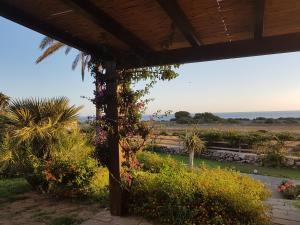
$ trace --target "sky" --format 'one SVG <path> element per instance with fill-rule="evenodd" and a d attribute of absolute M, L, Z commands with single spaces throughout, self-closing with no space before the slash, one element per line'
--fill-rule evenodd
<path fill-rule="evenodd" d="M 185 110 L 192 113 L 201 112 L 235 112 L 300 110 L 300 53 L 293 53 L 225 60 L 188 64 L 183 65 L 178 69 L 179 77 L 171 81 L 160 82 L 153 88 L 149 97 L 154 99 L 149 105 L 146 113 L 151 114 L 158 110 L 166 111 L 170 110 L 174 111 Z M 67 96 L 72 104 L 85 106 L 80 114 L 83 116 L 94 115 L 94 105 L 80 96 L 92 97 L 93 91 L 93 81 L 87 71 L 84 83 L 81 79 L 80 68 L 72 72 L 71 65 L 77 50 L 73 50 L 67 57 L 63 50 L 58 52 L 39 64 L 35 65 L 35 60 L 41 53 L 38 47 L 43 36 L 40 34 L 0 17 L 0 91 L 14 98 Z"/>

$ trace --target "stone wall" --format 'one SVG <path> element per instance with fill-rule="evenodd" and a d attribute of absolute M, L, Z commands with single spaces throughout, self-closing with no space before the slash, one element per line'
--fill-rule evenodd
<path fill-rule="evenodd" d="M 207 158 L 216 160 L 221 161 L 227 161 L 232 162 L 232 161 L 236 162 L 253 164 L 260 165 L 262 164 L 262 161 L 265 156 L 266 155 L 259 155 L 252 153 L 246 153 L 229 151 L 221 150 L 209 150 L 209 149 L 204 152 L 203 152 L 201 156 Z M 300 168 L 300 157 L 286 156 L 285 155 L 284 162 L 285 166 L 292 168 Z"/>
<path fill-rule="evenodd" d="M 216 160 L 221 161 L 226 161 L 233 162 L 231 161 L 243 163 L 257 164 L 261 164 L 263 156 L 251 153 L 243 153 L 230 151 L 220 150 L 209 150 L 209 149 L 204 152 L 203 152 L 201 156 L 207 158 Z"/>
<path fill-rule="evenodd" d="M 233 151 L 224 150 L 208 149 L 201 154 L 201 158 L 202 157 L 209 159 L 213 159 L 219 161 L 237 162 L 242 163 L 247 163 L 251 164 L 260 165 L 262 164 L 262 161 L 265 156 L 266 155 L 259 155 L 252 153 L 237 152 Z M 286 156 L 285 155 L 284 163 L 286 167 L 295 168 L 300 168 L 300 157 Z M 186 154 L 182 147 L 176 146 L 178 147 L 170 146 L 160 146 L 162 147 L 162 151 L 171 154 Z"/>
<path fill-rule="evenodd" d="M 284 164 L 288 167 L 296 168 L 300 168 L 300 157 L 286 156 L 284 160 Z"/>

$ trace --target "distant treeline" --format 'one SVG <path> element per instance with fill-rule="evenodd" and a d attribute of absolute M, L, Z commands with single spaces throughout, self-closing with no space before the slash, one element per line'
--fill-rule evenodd
<path fill-rule="evenodd" d="M 300 118 L 287 117 L 273 118 L 258 117 L 254 119 L 244 118 L 222 118 L 209 112 L 199 113 L 195 113 L 193 117 L 190 112 L 184 111 L 179 111 L 175 113 L 175 118 L 174 118 L 169 121 L 175 121 L 180 124 L 189 124 L 210 123 L 237 123 L 248 122 L 266 124 L 292 124 L 300 122 Z"/>

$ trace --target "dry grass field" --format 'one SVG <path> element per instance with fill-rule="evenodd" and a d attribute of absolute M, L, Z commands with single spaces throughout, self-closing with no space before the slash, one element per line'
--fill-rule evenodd
<path fill-rule="evenodd" d="M 263 130 L 272 132 L 276 133 L 281 132 L 288 132 L 292 134 L 296 135 L 300 137 L 300 123 L 290 124 L 268 124 L 252 123 L 246 122 L 236 124 L 224 123 L 216 123 L 191 125 L 187 124 L 178 124 L 174 122 L 156 122 L 155 127 L 156 132 L 166 132 L 169 134 L 180 132 L 184 132 L 186 130 L 196 127 L 200 129 L 211 129 L 226 130 L 230 130 L 246 132 Z"/>
<path fill-rule="evenodd" d="M 288 150 L 288 155 L 296 156 L 300 156 L 300 123 L 288 124 L 269 124 L 245 122 L 240 123 L 236 124 L 224 123 L 196 124 L 178 124 L 175 122 L 156 122 L 154 125 L 155 140 L 151 144 L 156 144 L 168 147 L 183 147 L 181 139 L 177 136 L 180 134 L 184 134 L 187 130 L 190 130 L 196 127 L 201 130 L 209 130 L 213 129 L 217 130 L 226 131 L 230 130 L 233 131 L 245 132 L 266 131 L 273 133 L 280 133 L 285 132 L 291 134 L 298 139 L 294 141 L 286 141 L 285 144 Z"/>

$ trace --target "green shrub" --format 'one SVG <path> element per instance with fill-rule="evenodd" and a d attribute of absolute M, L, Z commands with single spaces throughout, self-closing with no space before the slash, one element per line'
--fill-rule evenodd
<path fill-rule="evenodd" d="M 193 119 L 189 117 L 181 117 L 177 119 L 176 118 L 176 122 L 179 124 L 189 124 L 193 123 Z"/>
<path fill-rule="evenodd" d="M 147 171 L 154 173 L 157 173 L 167 169 L 173 169 L 175 170 L 181 167 L 181 164 L 174 159 L 169 156 L 165 157 L 162 157 L 155 153 L 148 152 L 146 151 L 142 151 L 144 152 L 140 152 L 137 154 L 137 158 L 139 162 L 141 165 L 142 170 Z"/>
<path fill-rule="evenodd" d="M 263 146 L 265 153 L 266 151 L 266 155 L 263 159 L 263 164 L 264 166 L 277 167 L 284 165 L 284 157 L 286 153 L 286 150 L 282 141 L 278 141 L 275 143 L 268 143 Z"/>
<path fill-rule="evenodd" d="M 222 141 L 224 140 L 223 136 L 223 132 L 219 130 L 215 130 L 213 129 L 211 130 L 203 130 L 199 132 L 199 134 L 200 138 L 204 139 L 206 142 L 207 146 L 210 146 L 214 144 L 214 142 Z"/>
<path fill-rule="evenodd" d="M 288 199 L 296 199 L 300 194 L 300 187 L 298 184 L 297 186 L 289 188 L 286 189 L 282 192 L 284 197 Z"/>
<path fill-rule="evenodd" d="M 279 122 L 275 119 L 271 118 L 267 118 L 264 123 L 267 124 L 272 124 L 277 123 Z"/>
<path fill-rule="evenodd" d="M 102 167 L 97 169 L 96 173 L 91 180 L 89 185 L 86 189 L 86 192 L 89 198 L 94 200 L 101 204 L 101 206 L 108 206 L 109 200 L 109 187 L 108 189 L 109 181 L 109 172 L 107 168 Z"/>
<path fill-rule="evenodd" d="M 71 196 L 84 194 L 87 186 L 88 187 L 92 179 L 97 171 L 97 161 L 89 157 L 87 157 L 80 160 L 71 158 L 68 159 L 56 158 L 51 162 L 47 165 L 45 167 L 43 172 L 45 176 L 44 178 L 48 184 L 48 192 L 51 193 L 57 194 L 61 196 Z"/>
<path fill-rule="evenodd" d="M 263 184 L 247 176 L 243 176 L 236 172 L 219 169 L 211 169 L 201 168 L 199 171 L 190 171 L 183 169 L 179 170 L 169 169 L 161 170 L 160 173 L 135 172 L 130 193 L 130 202 L 129 206 L 130 210 L 133 214 L 140 215 L 150 219 L 158 220 L 158 222 L 162 223 L 178 225 L 207 224 L 258 224 L 268 224 L 269 219 L 266 215 L 266 208 L 263 202 L 270 194 Z"/>
<path fill-rule="evenodd" d="M 161 131 L 160 130 L 159 135 L 165 136 L 168 136 L 168 133 L 165 131 Z"/>
<path fill-rule="evenodd" d="M 24 193 L 28 191 L 30 191 L 30 187 L 26 180 L 22 178 L 12 178 L 8 179 L 0 179 L 0 199 L 3 198 L 14 198 L 16 195 Z"/>
<path fill-rule="evenodd" d="M 195 113 L 194 117 L 192 118 L 197 122 L 207 123 L 220 122 L 224 120 L 218 116 L 215 115 L 209 112 L 206 112 L 202 113 Z"/>
<path fill-rule="evenodd" d="M 241 120 L 237 119 L 229 118 L 225 120 L 225 122 L 233 124 L 237 124 L 241 122 Z"/>
<path fill-rule="evenodd" d="M 179 132 L 174 132 L 173 131 L 172 136 L 181 136 L 183 134 Z"/>
<path fill-rule="evenodd" d="M 242 144 L 247 146 L 249 148 L 255 148 L 255 147 L 271 140 L 274 139 L 271 133 L 261 132 L 244 132 L 232 131 L 228 130 L 228 131 L 217 130 L 211 129 L 213 130 L 203 130 L 199 132 L 199 137 L 205 140 L 207 146 L 211 146 L 215 144 L 215 142 L 226 142 L 227 146 L 227 147 L 238 148 L 242 145 Z"/>
<path fill-rule="evenodd" d="M 59 143 L 55 145 L 55 152 L 52 156 L 51 160 L 42 160 L 31 155 L 30 157 L 25 157 L 26 161 L 22 163 L 22 170 L 25 171 L 25 177 L 30 184 L 36 189 L 44 192 L 64 197 L 88 195 L 90 191 L 90 188 L 98 173 L 103 172 L 98 166 L 98 161 L 91 157 L 93 149 L 88 145 L 86 141 L 79 132 L 76 132 L 65 135 L 61 135 Z M 107 184 L 107 181 L 103 185 Z"/>
<path fill-rule="evenodd" d="M 147 145 L 144 147 L 144 151 L 146 151 L 158 153 L 166 153 L 171 149 L 169 149 L 165 146 L 157 145 L 153 144 L 155 145 Z"/>
<path fill-rule="evenodd" d="M 0 143 L 0 178 L 10 178 L 19 177 L 21 174 L 17 169 L 13 161 L 13 157 L 12 153 L 11 148 L 12 147 L 8 136 L 4 136 L 2 140 L 2 143 Z"/>
<path fill-rule="evenodd" d="M 284 197 L 284 198 L 291 199 L 296 199 L 300 194 L 300 185 L 296 185 L 293 181 L 287 180 L 285 180 L 281 182 L 281 183 L 278 187 L 278 191 L 281 192 Z"/>
<path fill-rule="evenodd" d="M 185 111 L 177 111 L 179 112 L 175 112 L 175 117 L 176 119 L 183 118 L 187 118 L 185 117 L 190 118 L 191 118 L 191 116 L 189 112 Z"/>
<path fill-rule="evenodd" d="M 281 132 L 279 133 L 278 133 L 275 135 L 278 140 L 283 141 L 294 141 L 296 138 L 291 134 L 287 132 Z"/>

